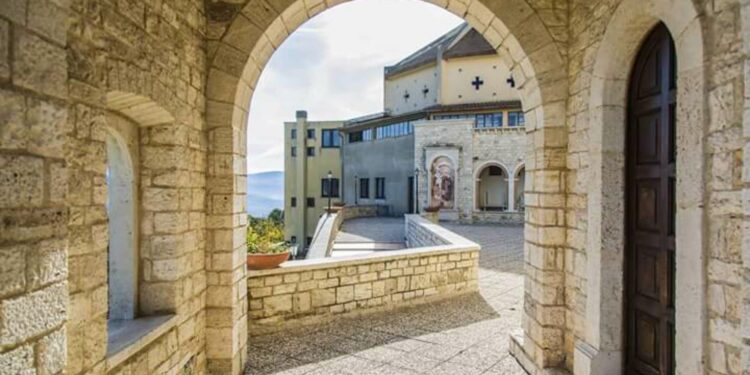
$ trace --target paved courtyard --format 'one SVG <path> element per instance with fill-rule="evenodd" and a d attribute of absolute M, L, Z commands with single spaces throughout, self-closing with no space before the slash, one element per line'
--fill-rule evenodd
<path fill-rule="evenodd" d="M 444 225 L 449 229 L 481 244 L 479 282 L 480 292 L 444 301 L 353 318 L 339 319 L 330 323 L 289 330 L 280 333 L 249 338 L 247 374 L 350 374 L 354 375 L 385 374 L 417 374 L 421 373 L 461 375 L 484 374 L 524 374 L 523 370 L 508 353 L 508 335 L 511 330 L 520 327 L 523 295 L 523 227 Z"/>

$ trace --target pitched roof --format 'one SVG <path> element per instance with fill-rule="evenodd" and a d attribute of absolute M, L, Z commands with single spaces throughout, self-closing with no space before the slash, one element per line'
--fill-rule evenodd
<path fill-rule="evenodd" d="M 465 22 L 393 65 L 385 67 L 385 76 L 386 78 L 427 65 L 436 61 L 440 54 L 445 59 L 460 57 L 496 54 L 495 50 L 484 38 L 484 37 L 471 27 Z"/>

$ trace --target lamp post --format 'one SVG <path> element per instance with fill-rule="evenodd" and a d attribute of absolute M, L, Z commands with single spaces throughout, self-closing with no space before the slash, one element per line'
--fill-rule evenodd
<path fill-rule="evenodd" d="M 419 214 L 419 209 L 418 211 L 419 203 L 419 195 L 418 197 L 419 189 L 419 168 L 415 168 L 415 179 L 414 177 L 415 182 L 414 186 L 415 192 L 414 191 L 415 199 L 415 214 Z"/>
<path fill-rule="evenodd" d="M 327 177 L 328 183 L 328 190 L 327 194 L 328 198 L 328 210 L 327 212 L 329 216 L 331 212 L 331 206 L 332 186 L 332 172 L 328 171 Z"/>

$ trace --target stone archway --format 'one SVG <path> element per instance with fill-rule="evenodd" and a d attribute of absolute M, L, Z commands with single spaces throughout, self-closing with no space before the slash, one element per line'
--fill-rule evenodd
<path fill-rule="evenodd" d="M 210 371 L 237 373 L 244 363 L 247 332 L 245 269 L 240 254 L 244 251 L 245 203 L 245 138 L 249 103 L 259 76 L 272 54 L 290 33 L 311 17 L 344 1 L 288 1 L 272 6 L 262 0 L 250 0 L 241 5 L 214 1 L 207 5 L 208 37 L 206 123 L 208 135 L 207 214 L 207 258 L 220 257 L 233 260 L 207 266 L 207 354 Z M 563 155 L 567 142 L 565 127 L 566 89 L 566 66 L 560 45 L 544 25 L 541 15 L 524 0 L 512 0 L 504 2 L 475 1 L 467 5 L 459 1 L 429 1 L 465 19 L 493 45 L 512 72 L 526 112 L 526 128 L 534 146 L 526 150 L 529 156 L 540 155 L 553 149 Z M 527 238 L 527 248 L 535 254 L 532 266 L 542 270 L 557 256 L 556 248 L 565 244 L 565 229 L 563 225 L 551 226 L 529 221 L 531 236 Z M 528 163 L 532 182 L 529 195 L 562 197 L 564 193 L 565 160 L 558 160 L 538 166 L 533 162 Z M 542 282 L 544 271 L 534 278 L 529 278 L 528 300 L 537 316 L 526 316 L 531 326 L 540 328 L 539 313 L 548 307 L 559 308 L 564 305 L 562 295 L 552 300 L 533 297 L 542 295 L 544 289 L 559 290 L 563 286 Z M 534 362 L 555 366 L 561 361 L 562 344 L 545 343 L 539 329 L 533 329 L 534 334 L 525 345 L 535 348 Z M 546 206 L 562 209 L 565 200 L 554 199 L 536 199 L 532 210 Z M 564 323 L 560 323 L 557 329 L 562 331 Z"/>
<path fill-rule="evenodd" d="M 508 169 L 501 162 L 491 161 L 482 164 L 474 171 L 474 203 L 472 209 L 478 211 L 488 207 L 494 208 L 504 206 L 506 211 L 510 210 L 510 193 L 512 181 Z M 499 168 L 500 176 L 495 173 L 490 173 L 490 168 Z M 491 181 L 491 186 L 486 186 L 485 181 L 488 177 L 496 181 Z M 490 195 L 488 191 L 496 191 L 494 199 L 489 199 Z"/>
<path fill-rule="evenodd" d="M 676 295 L 676 341 L 677 373 L 703 373 L 705 322 L 705 279 L 694 275 L 704 275 L 704 231 L 703 220 L 704 158 L 703 147 L 705 99 L 703 55 L 703 40 L 700 19 L 690 0 L 671 2 L 624 0 L 614 13 L 599 46 L 593 68 L 589 105 L 590 127 L 590 183 L 587 199 L 588 221 L 587 248 L 593 250 L 587 253 L 587 295 L 585 311 L 586 327 L 584 338 L 575 342 L 574 367 L 575 373 L 616 373 L 623 368 L 623 336 L 624 194 L 626 95 L 631 68 L 643 39 L 660 22 L 664 22 L 675 40 L 677 59 L 677 192 L 677 226 Z"/>

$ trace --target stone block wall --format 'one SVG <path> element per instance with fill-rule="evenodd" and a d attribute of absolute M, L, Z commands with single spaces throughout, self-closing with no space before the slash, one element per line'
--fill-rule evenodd
<path fill-rule="evenodd" d="M 65 138 L 69 128 L 68 87 L 68 66 L 66 58 L 66 18 L 53 15 L 68 12 L 67 2 L 17 1 L 3 1 L 0 5 L 0 373 L 16 374 L 25 373 L 58 374 L 65 368 L 67 339 L 65 325 L 69 313 L 68 255 L 67 242 L 69 212 L 66 205 L 67 178 Z M 97 295 L 106 300 L 106 293 Z"/>
<path fill-rule="evenodd" d="M 416 215 L 406 215 L 407 239 L 413 249 L 377 253 L 372 255 L 286 262 L 282 268 L 260 271 L 250 271 L 248 277 L 249 318 L 248 325 L 251 334 L 259 334 L 287 327 L 291 324 L 305 324 L 324 321 L 338 314 L 353 314 L 388 309 L 409 304 L 416 304 L 477 290 L 478 245 Z"/>
<path fill-rule="evenodd" d="M 331 257 L 317 264 L 312 261 L 302 261 L 284 268 L 267 271 L 250 271 L 248 278 L 249 316 L 248 327 L 250 335 L 260 334 L 297 324 L 315 323 L 327 320 L 339 314 L 381 310 L 409 304 L 415 304 L 477 290 L 478 247 L 445 251 L 426 251 L 422 252 L 394 251 L 399 254 L 342 261 Z"/>
<path fill-rule="evenodd" d="M 436 224 L 432 223 L 426 219 L 416 215 L 405 215 L 405 227 L 406 243 L 407 247 L 411 248 L 428 247 L 433 246 L 448 245 L 449 241 L 440 234 L 445 229 Z"/>

